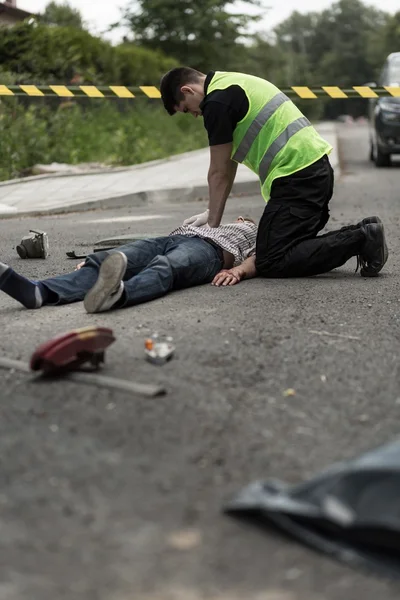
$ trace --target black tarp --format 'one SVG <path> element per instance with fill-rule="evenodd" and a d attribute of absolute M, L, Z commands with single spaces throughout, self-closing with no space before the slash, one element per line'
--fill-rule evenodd
<path fill-rule="evenodd" d="M 265 524 L 269 522 L 307 545 L 352 565 L 378 569 L 386 575 L 400 577 L 400 439 L 352 460 L 334 465 L 309 481 L 296 486 L 289 486 L 279 481 L 256 482 L 246 487 L 228 505 L 225 510 L 228 514 L 261 519 Z"/>

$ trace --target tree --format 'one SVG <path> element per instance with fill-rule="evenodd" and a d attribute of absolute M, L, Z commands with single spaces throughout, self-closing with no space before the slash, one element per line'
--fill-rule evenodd
<path fill-rule="evenodd" d="M 321 85 L 328 85 L 332 82 L 337 85 L 348 86 L 362 84 L 372 79 L 373 71 L 368 56 L 368 47 L 370 36 L 383 28 L 387 22 L 388 14 L 365 5 L 359 0 L 340 0 L 329 9 L 322 12 L 315 31 L 314 46 L 314 51 L 317 52 L 312 60 L 312 67 L 318 72 Z"/>
<path fill-rule="evenodd" d="M 311 67 L 311 63 L 313 56 L 315 35 L 320 15 L 321 14 L 313 12 L 306 14 L 301 14 L 296 11 L 294 11 L 289 18 L 276 27 L 275 31 L 278 48 L 280 48 L 285 59 L 284 78 L 285 84 L 289 86 L 300 85 L 306 81 L 308 86 L 313 85 L 314 81 L 315 72 Z"/>
<path fill-rule="evenodd" d="M 79 10 L 70 6 L 68 2 L 64 2 L 60 4 L 52 0 L 46 7 L 44 13 L 39 17 L 42 23 L 50 25 L 56 25 L 64 27 L 72 27 L 78 29 L 84 29 L 84 25 L 82 16 Z"/>
<path fill-rule="evenodd" d="M 180 63 L 188 65 L 203 71 L 207 70 L 213 65 L 218 64 L 221 68 L 228 69 L 233 67 L 231 54 L 242 37 L 246 35 L 246 27 L 250 22 L 258 20 L 259 16 L 246 14 L 228 12 L 227 5 L 232 4 L 226 0 L 138 0 L 126 9 L 123 16 L 125 23 L 133 33 L 135 42 L 147 47 L 160 50 Z M 260 7 L 260 0 L 242 0 L 249 5 Z"/>
<path fill-rule="evenodd" d="M 286 69 L 288 85 L 305 85 L 350 87 L 363 84 L 374 79 L 375 66 L 383 62 L 382 52 L 383 34 L 390 18 L 389 14 L 366 5 L 359 0 L 339 0 L 328 9 L 321 12 L 302 15 L 295 13 L 276 28 L 278 46 L 285 52 L 288 62 Z M 332 118 L 344 112 L 357 116 L 366 112 L 366 100 L 352 100 L 318 101 L 324 108 L 325 117 Z M 389 28 L 386 36 L 390 37 Z"/>
<path fill-rule="evenodd" d="M 398 11 L 393 17 L 389 18 L 387 23 L 384 28 L 383 32 L 384 44 L 384 49 L 387 54 L 400 50 L 400 11 Z"/>
<path fill-rule="evenodd" d="M 384 26 L 372 33 L 369 40 L 368 49 L 367 48 L 369 62 L 374 70 L 374 75 L 373 80 L 376 80 L 379 73 L 386 58 L 390 53 L 400 51 L 400 11 L 388 18 Z"/>
<path fill-rule="evenodd" d="M 67 27 L 47 26 L 42 24 L 25 22 L 3 30 L 0 40 L 0 55 L 2 59 L 2 69 L 13 74 L 20 83 L 55 83 L 68 84 L 77 75 L 82 82 L 97 84 L 118 84 L 131 86 L 157 84 L 163 72 L 173 67 L 174 62 L 160 52 L 138 47 L 133 44 L 125 44 L 114 47 L 107 41 L 91 35 L 88 31 Z"/>
<path fill-rule="evenodd" d="M 251 43 L 241 44 L 237 44 L 236 49 L 232 51 L 232 58 L 234 62 L 234 70 L 244 72 L 270 80 L 279 86 L 285 85 L 287 83 L 284 76 L 285 66 L 285 56 L 280 47 L 272 41 L 268 35 L 257 34 L 251 39 Z"/>

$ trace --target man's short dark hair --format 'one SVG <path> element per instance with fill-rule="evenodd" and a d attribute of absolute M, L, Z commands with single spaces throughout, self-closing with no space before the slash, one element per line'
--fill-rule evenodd
<path fill-rule="evenodd" d="M 160 90 L 165 109 L 170 115 L 174 115 L 176 111 L 175 107 L 183 100 L 184 96 L 180 91 L 181 87 L 192 83 L 196 83 L 205 75 L 201 72 L 189 67 L 178 67 L 169 71 L 162 77 L 160 85 Z"/>

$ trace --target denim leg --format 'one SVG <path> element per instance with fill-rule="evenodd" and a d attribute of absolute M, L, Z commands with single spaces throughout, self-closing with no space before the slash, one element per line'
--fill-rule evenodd
<path fill-rule="evenodd" d="M 128 260 L 126 272 L 124 278 L 125 282 L 142 271 L 157 255 L 164 254 L 172 238 L 169 235 L 164 237 L 150 238 L 137 241 L 117 248 L 116 250 L 125 254 Z"/>
<path fill-rule="evenodd" d="M 94 253 L 87 257 L 84 265 L 80 270 L 47 279 L 40 282 L 52 292 L 52 300 L 47 304 L 58 305 L 65 304 L 83 300 L 86 294 L 93 286 L 97 279 L 100 266 L 105 259 L 113 250 Z M 151 260 L 160 253 L 164 252 L 171 238 L 167 237 L 142 240 L 122 246 L 116 249 L 126 255 L 128 260 L 127 270 L 124 279 L 129 279 L 144 269 Z"/>
<path fill-rule="evenodd" d="M 138 274 L 125 282 L 125 301 L 124 306 L 134 305 L 161 297 L 174 289 L 180 289 L 210 282 L 223 266 L 223 258 L 216 248 L 201 238 L 180 236 L 170 236 L 164 255 L 158 255 Z"/>
<path fill-rule="evenodd" d="M 108 252 L 99 252 L 87 257 L 84 265 L 81 269 L 66 274 L 62 274 L 55 277 L 39 281 L 43 285 L 51 292 L 50 296 L 51 300 L 46 304 L 55 305 L 67 304 L 83 300 L 86 294 L 96 282 L 100 265 L 108 255 Z"/>

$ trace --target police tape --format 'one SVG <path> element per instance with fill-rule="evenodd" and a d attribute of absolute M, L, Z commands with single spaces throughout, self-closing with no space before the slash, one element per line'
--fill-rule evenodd
<path fill-rule="evenodd" d="M 87 98 L 98 99 L 109 98 L 132 99 L 139 97 L 144 97 L 152 99 L 161 99 L 160 91 L 154 86 L 139 86 L 135 87 L 117 86 L 97 86 L 89 85 L 75 86 L 53 85 L 0 85 L 0 96 L 56 97 L 63 98 Z M 295 86 L 281 90 L 291 98 L 310 99 L 328 98 L 335 99 L 358 98 L 371 99 L 382 97 L 400 97 L 400 87 L 390 86 L 373 88 L 366 86 L 355 86 L 343 89 L 336 86 L 324 86 L 312 88 L 305 86 Z"/>

